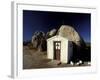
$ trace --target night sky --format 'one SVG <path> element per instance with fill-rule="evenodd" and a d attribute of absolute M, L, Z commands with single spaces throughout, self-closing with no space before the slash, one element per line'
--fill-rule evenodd
<path fill-rule="evenodd" d="M 70 25 L 74 27 L 84 40 L 86 42 L 90 42 L 91 40 L 91 14 L 83 13 L 75 13 L 59 12 L 53 12 L 39 11 L 23 10 L 23 39 L 24 41 L 29 40 L 31 40 L 32 36 L 33 35 L 35 31 L 42 31 L 46 33 L 51 30 L 55 28 L 55 29 L 59 29 L 60 26 L 64 24 L 65 25 Z"/>

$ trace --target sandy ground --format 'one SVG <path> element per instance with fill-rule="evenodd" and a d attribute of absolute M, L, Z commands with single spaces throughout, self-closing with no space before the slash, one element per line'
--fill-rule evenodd
<path fill-rule="evenodd" d="M 58 65 L 59 61 L 56 60 L 50 60 L 50 59 L 47 59 L 47 52 L 46 51 L 45 52 L 40 52 L 34 49 L 29 49 L 29 47 L 28 46 L 25 46 L 23 47 L 23 69 L 36 69 L 36 68 L 56 68 L 56 67 L 74 67 L 77 66 L 77 65 L 75 65 L 74 66 L 70 64 L 64 64 L 64 63 L 62 63 Z M 84 62 L 84 64 L 82 64 L 81 66 L 88 66 L 87 62 Z M 80 66 L 78 65 L 78 66 Z"/>

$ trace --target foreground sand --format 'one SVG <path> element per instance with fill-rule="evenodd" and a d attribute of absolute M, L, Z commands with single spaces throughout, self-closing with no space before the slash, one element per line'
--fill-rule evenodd
<path fill-rule="evenodd" d="M 34 49 L 30 49 L 28 46 L 24 46 L 23 49 L 23 69 L 30 69 L 43 68 L 50 68 L 63 67 L 73 67 L 78 65 L 74 65 L 74 66 L 70 64 L 66 64 L 62 63 L 58 65 L 59 61 L 55 60 L 53 60 L 47 59 L 47 52 L 46 51 L 42 52 L 40 52 Z M 83 62 L 85 63 L 79 66 L 90 66 L 86 63 L 88 62 Z"/>

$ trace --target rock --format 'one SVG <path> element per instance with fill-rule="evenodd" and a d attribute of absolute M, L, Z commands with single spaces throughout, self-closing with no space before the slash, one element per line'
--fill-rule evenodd
<path fill-rule="evenodd" d="M 73 67 L 74 63 L 73 61 L 72 61 L 70 61 L 70 65 L 72 65 Z"/>
<path fill-rule="evenodd" d="M 46 39 L 41 39 L 40 44 L 38 47 L 38 51 L 46 51 L 47 46 L 46 41 Z"/>
<path fill-rule="evenodd" d="M 73 50 L 74 54 L 73 52 L 73 59 L 75 63 L 76 61 L 75 60 L 79 59 L 83 60 L 81 59 L 82 57 L 85 46 L 85 43 L 81 36 L 79 34 L 72 26 L 66 25 L 62 25 L 59 29 L 57 33 L 57 35 L 59 35 L 65 38 L 66 38 L 73 43 Z"/>
<path fill-rule="evenodd" d="M 82 64 L 84 62 L 81 60 L 79 60 L 79 63 Z"/>
<path fill-rule="evenodd" d="M 41 31 L 37 31 L 37 33 L 36 31 L 32 37 L 32 40 L 33 48 L 38 49 L 38 51 L 45 51 L 47 46 L 46 45 L 45 33 Z"/>
<path fill-rule="evenodd" d="M 88 65 L 91 65 L 91 62 L 88 62 Z"/>
<path fill-rule="evenodd" d="M 77 66 L 79 66 L 83 64 L 82 60 L 80 60 L 74 64 Z"/>
<path fill-rule="evenodd" d="M 67 25 L 62 25 L 58 31 L 57 34 L 68 39 L 70 41 L 71 41 L 80 46 L 82 41 L 80 36 L 76 30 L 71 26 Z"/>
<path fill-rule="evenodd" d="M 74 64 L 76 65 L 74 66 L 79 66 L 81 64 L 78 62 Z"/>
<path fill-rule="evenodd" d="M 56 29 L 52 29 L 49 33 L 50 36 L 54 36 L 55 35 L 57 30 Z"/>
<path fill-rule="evenodd" d="M 52 31 L 47 32 L 46 37 L 49 38 L 56 35 L 57 30 L 55 29 L 50 30 Z"/>

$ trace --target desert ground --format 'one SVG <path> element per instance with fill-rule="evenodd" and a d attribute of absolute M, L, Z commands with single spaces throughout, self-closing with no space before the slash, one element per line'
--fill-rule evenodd
<path fill-rule="evenodd" d="M 47 59 L 47 52 L 46 51 L 42 52 L 37 51 L 36 49 L 30 48 L 27 46 L 23 46 L 23 69 L 32 69 L 45 68 L 54 68 L 67 67 L 74 67 L 85 66 L 89 66 L 91 65 L 87 63 L 89 62 L 84 62 L 83 64 L 79 65 L 75 65 L 64 63 L 59 63 L 59 61 L 55 60 Z"/>

